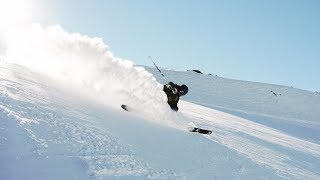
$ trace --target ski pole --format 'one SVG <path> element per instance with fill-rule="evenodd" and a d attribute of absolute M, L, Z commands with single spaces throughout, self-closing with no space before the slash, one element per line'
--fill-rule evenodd
<path fill-rule="evenodd" d="M 148 57 L 152 62 L 156 68 L 162 76 L 166 82 L 168 82 L 164 75 L 155 63 L 152 59 L 151 56 L 148 56 Z"/>

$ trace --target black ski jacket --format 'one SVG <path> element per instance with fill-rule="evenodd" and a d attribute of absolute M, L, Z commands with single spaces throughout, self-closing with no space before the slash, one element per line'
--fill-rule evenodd
<path fill-rule="evenodd" d="M 167 101 L 172 110 L 177 111 L 178 111 L 178 107 L 177 104 L 179 100 L 180 97 L 179 92 L 181 90 L 181 86 L 178 85 L 173 83 L 174 82 L 170 82 L 166 84 L 165 84 L 163 88 L 163 91 L 166 93 L 168 101 L 167 99 Z"/>

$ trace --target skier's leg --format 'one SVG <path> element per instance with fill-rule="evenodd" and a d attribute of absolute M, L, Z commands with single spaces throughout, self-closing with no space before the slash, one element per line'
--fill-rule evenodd
<path fill-rule="evenodd" d="M 178 107 L 175 105 L 170 105 L 171 109 L 174 111 L 178 111 Z"/>

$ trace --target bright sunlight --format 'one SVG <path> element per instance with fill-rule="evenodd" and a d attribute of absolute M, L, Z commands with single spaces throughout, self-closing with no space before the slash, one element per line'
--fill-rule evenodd
<path fill-rule="evenodd" d="M 17 26 L 29 23 L 32 21 L 33 16 L 37 10 L 37 8 L 35 8 L 35 5 L 34 0 L 0 0 L 0 27 L 5 28 L 9 28 L 13 26 Z"/>

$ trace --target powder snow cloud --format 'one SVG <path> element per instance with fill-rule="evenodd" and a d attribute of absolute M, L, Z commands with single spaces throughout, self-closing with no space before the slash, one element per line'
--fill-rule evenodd
<path fill-rule="evenodd" d="M 162 85 L 157 82 L 153 76 L 142 67 L 137 67 L 130 61 L 115 57 L 108 47 L 101 38 L 91 37 L 77 33 L 70 33 L 66 31 L 58 25 L 43 27 L 39 24 L 33 24 L 23 29 L 11 31 L 7 36 L 5 48 L 5 60 L 8 62 L 23 65 L 35 71 L 45 74 L 70 86 L 76 86 L 80 90 L 94 95 L 96 99 L 100 100 L 107 105 L 119 107 L 123 103 L 143 109 L 151 115 L 159 114 L 166 114 L 168 107 L 166 103 L 166 97 L 162 90 Z"/>

